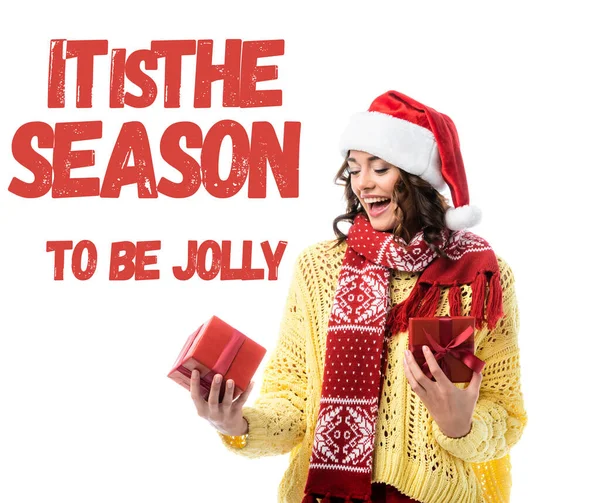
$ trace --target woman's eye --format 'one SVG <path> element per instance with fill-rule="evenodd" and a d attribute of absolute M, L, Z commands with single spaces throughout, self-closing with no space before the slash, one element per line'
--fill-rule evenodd
<path fill-rule="evenodd" d="M 383 167 L 385 168 L 381 168 L 373 169 L 373 172 L 379 175 L 383 175 L 384 173 L 388 172 L 390 168 L 388 167 Z M 354 176 L 359 174 L 361 170 L 353 170 L 347 169 L 347 173 L 351 176 Z"/>

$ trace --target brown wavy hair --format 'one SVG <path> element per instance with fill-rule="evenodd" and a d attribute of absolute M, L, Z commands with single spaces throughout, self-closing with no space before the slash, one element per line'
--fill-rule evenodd
<path fill-rule="evenodd" d="M 441 242 L 441 233 L 445 226 L 444 214 L 449 205 L 447 199 L 443 196 L 429 183 L 418 176 L 408 173 L 400 168 L 396 168 L 400 170 L 400 178 L 395 186 L 391 201 L 396 203 L 395 215 L 398 219 L 398 225 L 391 231 L 398 243 L 401 237 L 407 244 L 422 229 L 426 241 L 438 256 L 448 258 L 446 254 L 439 246 Z M 337 237 L 334 247 L 341 245 L 348 237 L 339 229 L 338 224 L 345 221 L 352 223 L 355 216 L 361 213 L 368 218 L 365 210 L 361 205 L 351 186 L 347 157 L 333 179 L 335 184 L 345 186 L 346 212 L 333 220 L 333 229 Z"/>

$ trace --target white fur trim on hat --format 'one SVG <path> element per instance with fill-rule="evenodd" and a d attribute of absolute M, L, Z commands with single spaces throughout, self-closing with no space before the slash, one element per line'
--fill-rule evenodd
<path fill-rule="evenodd" d="M 403 119 L 397 118 L 384 113 L 372 111 L 373 112 L 360 112 L 352 116 L 340 140 L 340 151 L 345 157 L 349 150 L 357 150 L 366 152 L 378 157 L 402 169 L 407 172 L 421 177 L 439 191 L 445 188 L 446 184 L 441 174 L 441 162 L 434 135 L 430 130 Z"/>
<path fill-rule="evenodd" d="M 463 206 L 456 208 L 449 208 L 445 213 L 445 223 L 448 228 L 452 230 L 460 230 L 477 225 L 481 220 L 481 211 L 478 207 L 469 205 L 470 206 Z"/>

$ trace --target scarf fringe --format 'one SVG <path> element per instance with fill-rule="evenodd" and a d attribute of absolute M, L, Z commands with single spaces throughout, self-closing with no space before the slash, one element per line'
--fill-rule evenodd
<path fill-rule="evenodd" d="M 472 301 L 471 316 L 476 317 L 476 328 L 480 329 L 485 319 L 489 329 L 494 329 L 497 323 L 504 315 L 502 301 L 502 291 L 499 272 L 496 272 L 491 275 L 488 285 L 486 273 L 480 272 L 472 285 Z M 486 303 L 486 286 L 488 286 L 487 299 Z M 484 311 L 487 312 L 484 319 Z"/>
<path fill-rule="evenodd" d="M 491 277 L 490 282 L 487 303 L 487 321 L 489 329 L 494 329 L 498 321 L 504 316 L 502 296 L 502 291 L 499 272 L 495 272 Z"/>
<path fill-rule="evenodd" d="M 485 292 L 486 286 L 486 274 L 478 271 L 476 278 L 471 284 L 472 294 L 472 302 L 470 315 L 476 318 L 476 328 L 481 329 L 483 323 L 484 315 Z"/>
<path fill-rule="evenodd" d="M 414 317 L 422 300 L 425 295 L 427 289 L 427 285 L 417 284 L 412 290 L 410 295 L 402 302 L 393 307 L 388 318 L 388 330 L 393 334 L 402 331 L 406 331 L 408 328 L 408 321 L 410 317 Z"/>
<path fill-rule="evenodd" d="M 388 317 L 387 330 L 392 334 L 408 330 L 409 319 L 413 317 L 433 317 L 436 313 L 441 295 L 441 286 L 435 283 L 430 286 L 426 284 L 416 284 L 408 298 L 393 307 Z M 499 272 L 493 273 L 489 281 L 489 288 L 486 301 L 486 288 L 488 284 L 486 272 L 478 272 L 475 280 L 471 283 L 472 299 L 470 315 L 476 318 L 476 328 L 481 329 L 485 320 L 489 329 L 493 329 L 499 320 L 504 316 L 502 302 L 502 291 Z M 450 316 L 462 316 L 461 286 L 455 283 L 450 287 L 448 296 Z"/>
<path fill-rule="evenodd" d="M 418 317 L 431 317 L 435 316 L 441 293 L 441 289 L 437 283 L 430 286 L 423 300 L 423 302 L 418 311 Z"/>
<path fill-rule="evenodd" d="M 462 309 L 461 300 L 461 288 L 456 282 L 450 289 L 448 298 L 449 300 L 449 306 L 450 316 L 461 316 L 461 307 Z"/>
<path fill-rule="evenodd" d="M 416 317 L 430 317 L 435 315 L 441 294 L 441 290 L 438 284 L 433 285 L 421 284 L 416 285 L 407 299 L 393 307 L 388 318 L 387 328 L 392 334 L 408 330 L 409 318 Z"/>

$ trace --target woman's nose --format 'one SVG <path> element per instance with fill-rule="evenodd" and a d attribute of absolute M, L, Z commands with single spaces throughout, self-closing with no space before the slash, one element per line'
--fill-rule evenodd
<path fill-rule="evenodd" d="M 374 187 L 373 179 L 370 173 L 370 170 L 363 170 L 357 175 L 358 178 L 356 184 L 357 188 L 361 190 L 372 188 Z"/>

